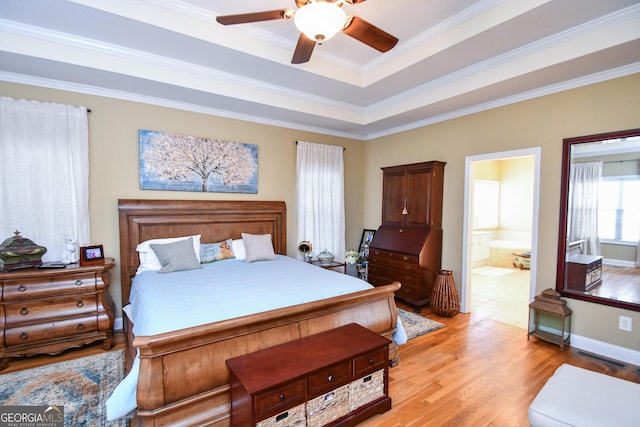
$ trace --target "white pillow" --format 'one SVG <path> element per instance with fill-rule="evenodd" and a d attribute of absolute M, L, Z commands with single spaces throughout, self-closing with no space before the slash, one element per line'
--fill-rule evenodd
<path fill-rule="evenodd" d="M 274 252 L 271 236 L 271 234 L 254 235 L 245 233 L 242 233 L 246 254 L 245 261 L 249 263 L 257 261 L 262 261 L 275 260 L 276 256 Z"/>
<path fill-rule="evenodd" d="M 236 239 L 232 240 L 232 250 L 234 254 L 236 259 L 243 260 L 246 258 L 246 255 L 244 243 L 242 239 Z"/>
<path fill-rule="evenodd" d="M 200 241 L 201 235 L 194 235 L 192 236 L 186 236 L 173 238 L 150 239 L 137 245 L 136 250 L 139 254 L 139 258 L 140 264 L 136 273 L 138 274 L 144 271 L 156 271 L 161 269 L 162 265 L 150 245 L 153 244 L 165 244 L 187 239 L 191 237 L 193 238 L 193 242 L 194 250 L 199 263 L 200 261 Z"/>

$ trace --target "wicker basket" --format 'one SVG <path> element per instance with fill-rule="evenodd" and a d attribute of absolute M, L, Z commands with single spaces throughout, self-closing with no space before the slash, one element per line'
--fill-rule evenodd
<path fill-rule="evenodd" d="M 372 374 L 354 381 L 349 384 L 349 410 L 353 411 L 360 407 L 385 395 L 384 390 L 384 368 Z"/>
<path fill-rule="evenodd" d="M 456 288 L 452 273 L 450 270 L 439 270 L 437 274 L 431 298 L 431 304 L 434 311 L 437 314 L 444 317 L 454 317 L 460 310 L 460 302 L 459 295 Z"/>
<path fill-rule="evenodd" d="M 306 405 L 307 419 L 307 426 L 312 427 L 316 427 L 323 426 L 345 415 L 349 412 L 349 385 L 347 384 L 332 391 L 308 401 Z"/>
<path fill-rule="evenodd" d="M 287 411 L 272 417 L 256 423 L 256 427 L 305 427 L 307 424 L 305 407 L 304 403 L 292 408 Z"/>

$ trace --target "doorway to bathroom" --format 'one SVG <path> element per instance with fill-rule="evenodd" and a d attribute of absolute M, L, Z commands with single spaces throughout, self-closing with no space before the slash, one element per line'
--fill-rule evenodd
<path fill-rule="evenodd" d="M 461 294 L 461 308 L 463 312 L 470 312 L 474 319 L 491 319 L 525 329 L 528 321 L 528 305 L 535 294 L 535 274 L 538 224 L 540 148 L 526 149 L 467 157 L 465 171 L 465 187 L 463 263 Z"/>

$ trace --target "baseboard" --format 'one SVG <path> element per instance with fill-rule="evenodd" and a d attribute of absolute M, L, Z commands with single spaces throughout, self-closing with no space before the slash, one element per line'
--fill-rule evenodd
<path fill-rule="evenodd" d="M 636 366 L 640 366 L 640 351 L 627 348 L 581 336 L 573 334 L 571 334 L 570 341 L 571 347 L 580 349 L 616 360 L 631 364 Z"/>
<path fill-rule="evenodd" d="M 603 265 L 614 267 L 637 267 L 636 263 L 633 261 L 622 260 L 612 259 L 605 259 L 602 261 Z"/>
<path fill-rule="evenodd" d="M 123 325 L 123 318 L 121 317 L 117 317 L 114 321 L 114 331 L 116 331 L 120 332 L 124 330 Z"/>

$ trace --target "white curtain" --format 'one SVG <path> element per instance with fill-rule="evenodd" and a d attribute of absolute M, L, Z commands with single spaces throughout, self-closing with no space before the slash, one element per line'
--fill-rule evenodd
<path fill-rule="evenodd" d="M 568 236 L 569 242 L 585 239 L 585 254 L 600 255 L 600 242 L 598 236 L 598 189 L 602 174 L 602 162 L 585 162 L 583 163 L 573 163 L 570 172 L 568 211 Z"/>
<path fill-rule="evenodd" d="M 0 188 L 0 239 L 14 236 L 14 231 L 19 230 L 21 235 L 48 249 L 42 261 L 60 261 L 66 243 L 63 234 L 75 239 L 80 246 L 90 244 L 89 209 L 89 173 L 87 108 L 0 97 L 0 174 L 2 181 Z"/>
<path fill-rule="evenodd" d="M 336 261 L 344 262 L 345 248 L 345 219 L 344 196 L 344 170 L 343 147 L 319 144 L 302 141 L 297 141 L 297 242 L 304 241 L 310 241 L 313 246 L 313 254 L 314 258 L 321 252 L 326 249 L 334 255 Z"/>

